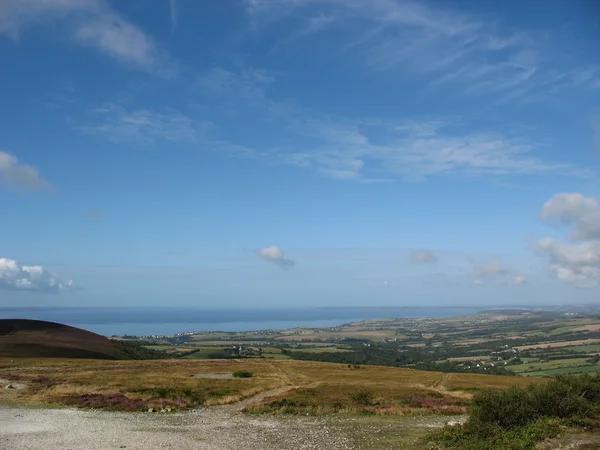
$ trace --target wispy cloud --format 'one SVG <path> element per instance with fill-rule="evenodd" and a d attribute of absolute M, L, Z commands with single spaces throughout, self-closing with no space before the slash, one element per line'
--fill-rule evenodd
<path fill-rule="evenodd" d="M 113 12 L 112 14 L 102 15 L 96 19 L 84 23 L 78 26 L 74 35 L 77 40 L 84 45 L 91 46 L 112 57 L 126 63 L 130 63 L 142 67 L 155 67 L 158 63 L 159 56 L 155 46 L 151 39 L 138 28 Z"/>
<path fill-rule="evenodd" d="M 473 279 L 475 284 L 483 284 L 487 280 L 492 280 L 501 285 L 510 285 L 521 286 L 528 283 L 528 281 L 525 275 L 513 269 L 507 267 L 497 260 L 487 263 L 483 263 L 473 260 L 471 261 L 472 267 L 468 274 Z"/>
<path fill-rule="evenodd" d="M 397 176 L 416 180 L 438 175 L 457 173 L 476 175 L 541 175 L 545 174 L 585 176 L 585 171 L 566 164 L 547 162 L 535 157 L 535 147 L 531 144 L 517 141 L 497 133 L 474 132 L 464 133 L 450 126 L 430 125 L 425 121 L 417 131 L 401 126 L 396 127 L 387 123 L 350 123 L 338 122 L 327 119 L 309 119 L 299 120 L 295 118 L 292 125 L 296 133 L 308 136 L 312 139 L 299 149 L 293 148 L 277 156 L 285 163 L 312 168 L 333 177 L 369 181 Z M 421 129 L 429 129 L 425 135 Z"/>
<path fill-rule="evenodd" d="M 4 0 L 0 6 L 0 32 L 17 40 L 24 29 L 35 25 L 59 23 L 70 32 L 75 41 L 82 45 L 91 47 L 123 63 L 164 74 L 173 74 L 175 70 L 166 57 L 158 48 L 152 38 L 145 33 L 137 26 L 119 14 L 104 0 Z"/>
<path fill-rule="evenodd" d="M 43 178 L 39 174 L 35 168 L 29 165 L 21 163 L 16 156 L 0 150 L 0 185 L 10 188 L 20 190 L 45 190 L 51 188 L 50 184 Z"/>
<path fill-rule="evenodd" d="M 198 142 L 199 137 L 212 125 L 208 122 L 199 121 L 173 110 L 166 110 L 161 112 L 145 109 L 137 109 L 129 111 L 122 106 L 113 103 L 109 103 L 92 111 L 93 121 L 78 127 L 82 132 L 100 135 L 112 141 L 122 141 L 143 144 L 153 144 L 158 140 L 176 142 L 186 142 L 191 143 Z"/>
<path fill-rule="evenodd" d="M 21 265 L 15 260 L 4 258 L 0 258 L 0 290 L 7 290 L 35 291 L 48 292 L 56 292 L 74 289 L 74 284 L 71 280 L 64 282 L 60 281 L 43 267 L 38 265 L 31 266 Z"/>
<path fill-rule="evenodd" d="M 411 252 L 410 257 L 411 261 L 415 263 L 434 263 L 438 261 L 437 257 L 432 251 L 426 250 L 419 250 Z"/>
<path fill-rule="evenodd" d="M 256 106 L 264 106 L 268 103 L 266 93 L 266 87 L 275 80 L 275 74 L 265 70 L 252 68 L 243 68 L 236 72 L 217 66 L 199 75 L 196 80 L 197 87 L 213 96 L 238 104 L 242 102 L 241 106 L 245 107 L 253 105 Z"/>
<path fill-rule="evenodd" d="M 592 120 L 592 127 L 594 134 L 595 141 L 596 145 L 600 148 L 600 117 L 598 117 Z"/>
<path fill-rule="evenodd" d="M 418 180 L 440 175 L 460 173 L 464 174 L 493 176 L 520 175 L 589 176 L 588 171 L 569 164 L 542 160 L 536 156 L 538 150 L 534 144 L 498 133 L 466 130 L 448 120 L 386 120 L 372 119 L 352 120 L 325 116 L 271 99 L 267 87 L 277 80 L 272 73 L 255 69 L 237 72 L 216 68 L 200 78 L 199 85 L 212 95 L 220 97 L 235 108 L 260 108 L 264 118 L 268 118 L 267 127 L 276 127 L 282 143 L 262 148 L 250 148 L 254 155 L 276 165 L 289 165 L 313 170 L 327 177 L 364 182 L 384 182 L 399 178 Z M 236 138 L 244 139 L 240 133 Z"/>
<path fill-rule="evenodd" d="M 280 22 L 285 22 L 289 35 L 275 45 L 279 46 L 306 38 L 322 39 L 318 33 L 346 33 L 346 38 L 329 41 L 340 43 L 334 50 L 337 54 L 356 55 L 371 69 L 384 70 L 401 68 L 403 74 L 412 73 L 419 76 L 428 75 L 432 89 L 445 85 L 460 86 L 463 94 L 508 94 L 523 101 L 531 96 L 553 95 L 564 90 L 575 88 L 600 89 L 600 67 L 594 66 L 576 67 L 563 61 L 553 45 L 553 58 L 546 57 L 543 43 L 547 38 L 525 30 L 508 30 L 486 20 L 465 13 L 444 8 L 435 8 L 423 2 L 387 0 L 292 0 L 283 2 L 267 0 L 246 0 L 246 7 L 254 31 L 259 33 Z"/>
<path fill-rule="evenodd" d="M 178 0 L 169 0 L 170 16 L 172 29 L 173 29 L 177 28 L 178 22 L 179 8 L 179 4 Z"/>

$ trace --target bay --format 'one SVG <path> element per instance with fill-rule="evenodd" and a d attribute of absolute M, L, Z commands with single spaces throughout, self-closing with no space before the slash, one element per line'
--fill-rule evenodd
<path fill-rule="evenodd" d="M 160 335 L 172 335 L 185 332 L 200 331 L 252 331 L 274 329 L 301 328 L 326 328 L 363 320 L 386 318 L 417 318 L 462 316 L 476 314 L 479 309 L 471 307 L 360 307 L 307 308 L 232 308 L 214 309 L 137 307 L 105 308 L 53 307 L 55 308 L 0 308 L 0 318 L 5 319 L 13 318 L 43 320 L 67 324 L 107 336 L 133 335 L 137 336 Z"/>

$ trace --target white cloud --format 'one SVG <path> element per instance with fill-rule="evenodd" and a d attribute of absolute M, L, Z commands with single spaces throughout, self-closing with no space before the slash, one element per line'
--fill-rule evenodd
<path fill-rule="evenodd" d="M 419 250 L 417 251 L 413 251 L 410 256 L 412 262 L 419 263 L 433 263 L 438 261 L 437 256 L 432 252 L 428 250 Z"/>
<path fill-rule="evenodd" d="M 34 266 L 27 266 L 21 265 L 15 260 L 4 258 L 0 258 L 0 289 L 9 290 L 56 292 L 74 289 L 73 281 L 62 282 L 49 272 L 43 267 L 38 265 Z"/>
<path fill-rule="evenodd" d="M 578 287 L 589 288 L 595 287 L 600 276 L 600 242 L 588 242 L 581 244 L 568 245 L 557 241 L 551 238 L 544 238 L 537 243 L 534 248 L 540 254 L 549 258 L 550 264 L 550 268 L 554 276 L 559 280 Z"/>
<path fill-rule="evenodd" d="M 556 278 L 566 283 L 579 287 L 590 288 L 595 287 L 600 279 L 600 205 L 595 198 L 587 197 L 580 193 L 562 193 L 554 196 L 543 205 L 541 217 L 546 221 L 554 220 L 565 225 L 573 225 L 569 233 L 569 239 L 574 243 L 566 244 L 549 237 L 542 239 L 534 245 L 534 250 L 539 254 L 545 256 L 549 259 L 551 271 Z"/>
<path fill-rule="evenodd" d="M 527 283 L 528 282 L 527 278 L 523 275 L 516 275 L 514 278 L 513 283 L 516 285 L 523 285 Z"/>
<path fill-rule="evenodd" d="M 506 267 L 500 261 L 496 260 L 489 263 L 480 263 L 475 261 L 471 261 L 472 267 L 468 274 L 473 279 L 475 284 L 484 284 L 485 280 L 492 280 L 501 285 L 511 285 L 520 286 L 525 285 L 528 281 L 525 275 L 513 269 Z"/>
<path fill-rule="evenodd" d="M 114 141 L 135 142 L 145 144 L 152 144 L 158 140 L 174 142 L 197 142 L 199 138 L 212 124 L 195 120 L 174 110 L 167 110 L 163 112 L 159 112 L 146 109 L 138 109 L 130 111 L 119 105 L 109 103 L 93 111 L 96 122 L 78 127 L 82 132 L 97 134 Z"/>
<path fill-rule="evenodd" d="M 22 190 L 27 190 L 46 189 L 50 188 L 50 184 L 40 176 L 36 169 L 28 165 L 21 163 L 15 156 L 0 150 L 0 185 L 4 185 L 10 188 Z"/>
<path fill-rule="evenodd" d="M 600 89 L 600 67 L 573 67 L 566 54 L 563 62 L 554 46 L 552 58 L 548 58 L 538 36 L 525 30 L 513 30 L 468 14 L 440 7 L 431 7 L 424 2 L 387 0 L 291 0 L 287 1 L 245 0 L 253 32 L 259 33 L 283 22 L 290 35 L 274 45 L 281 46 L 281 42 L 294 43 L 301 38 L 324 41 L 318 33 L 331 32 L 337 39 L 330 41 L 330 49 L 338 55 L 355 54 L 369 67 L 382 70 L 401 69 L 402 74 L 425 75 L 433 80 L 432 87 L 451 84 L 460 87 L 461 93 L 510 95 L 511 99 L 529 99 L 536 96 L 554 96 L 559 92 L 575 88 Z M 338 39 L 342 32 L 348 33 L 346 39 Z M 332 42 L 340 42 L 338 48 Z"/>
<path fill-rule="evenodd" d="M 14 39 L 18 39 L 21 32 L 28 27 L 46 23 L 59 23 L 70 31 L 75 41 L 83 45 L 92 47 L 122 62 L 142 68 L 155 70 L 161 66 L 164 74 L 171 71 L 164 57 L 159 51 L 153 40 L 138 27 L 120 15 L 104 0 L 3 0 L 0 4 L 0 33 L 8 35 Z"/>
<path fill-rule="evenodd" d="M 151 67 L 156 65 L 158 56 L 153 41 L 137 27 L 115 14 L 110 14 L 82 24 L 75 30 L 75 38 L 83 44 L 93 47 L 123 62 L 131 63 L 144 67 Z"/>
<path fill-rule="evenodd" d="M 258 256 L 264 260 L 275 264 L 281 267 L 281 268 L 288 269 L 294 266 L 295 262 L 287 257 L 281 249 L 276 246 L 271 246 L 263 248 L 258 251 Z"/>
<path fill-rule="evenodd" d="M 596 199 L 591 197 L 586 197 L 580 193 L 562 193 L 554 196 L 543 205 L 541 217 L 544 221 L 557 220 L 564 224 L 569 225 L 573 224 L 576 226 L 571 231 L 570 236 L 573 240 L 577 241 L 600 240 L 600 205 Z"/>

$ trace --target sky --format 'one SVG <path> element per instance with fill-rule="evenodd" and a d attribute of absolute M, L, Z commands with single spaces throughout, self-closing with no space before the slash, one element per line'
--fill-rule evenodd
<path fill-rule="evenodd" d="M 599 303 L 600 297 L 600 5 L 594 0 L 495 2 L 420 0 L 153 0 L 0 0 L 0 307 L 117 306 L 246 307 L 510 305 Z"/>

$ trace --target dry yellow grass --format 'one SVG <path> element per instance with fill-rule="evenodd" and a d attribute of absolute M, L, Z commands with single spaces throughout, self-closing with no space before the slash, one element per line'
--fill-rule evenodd
<path fill-rule="evenodd" d="M 464 413 L 474 390 L 486 388 L 501 389 L 517 385 L 521 386 L 540 381 L 516 377 L 464 374 L 447 374 L 398 368 L 371 366 L 363 366 L 359 369 L 351 369 L 343 365 L 327 363 L 288 361 L 278 361 L 278 366 L 293 377 L 299 387 L 272 398 L 268 398 L 247 408 L 251 412 L 287 413 L 300 414 L 344 414 L 362 412 L 377 414 L 397 414 L 428 413 L 451 414 Z M 361 403 L 361 395 L 366 399 Z"/>
<path fill-rule="evenodd" d="M 223 404 L 229 402 L 236 402 L 260 392 L 286 384 L 288 380 L 275 368 L 270 364 L 250 361 L 239 362 L 235 360 L 225 361 L 194 361 L 172 360 L 138 361 L 39 360 L 18 361 L 18 367 L 4 367 L 0 369 L 5 378 L 16 377 L 24 382 L 31 380 L 30 387 L 21 393 L 19 400 L 30 403 L 63 403 L 73 398 L 91 394 L 109 395 L 121 392 L 129 398 L 147 401 L 163 397 L 170 400 L 189 397 L 191 407 L 200 404 Z M 208 379 L 193 378 L 194 374 L 229 374 L 241 368 L 252 371 L 256 376 L 248 379 L 235 378 L 231 379 Z"/>
<path fill-rule="evenodd" d="M 416 409 L 405 404 L 407 399 L 416 398 L 434 399 L 447 398 L 453 402 L 443 402 L 433 408 L 438 412 L 462 412 L 465 406 L 458 400 L 471 398 L 472 390 L 486 388 L 505 388 L 510 386 L 531 384 L 539 380 L 531 378 L 467 374 L 447 374 L 390 367 L 362 366 L 359 370 L 340 364 L 287 360 L 163 360 L 145 361 L 41 360 L 19 360 L 17 366 L 8 367 L 0 360 L 0 378 L 14 377 L 25 382 L 30 381 L 29 387 L 19 392 L 18 401 L 34 404 L 73 404 L 81 406 L 99 406 L 94 403 L 81 403 L 82 399 L 102 402 L 106 397 L 117 396 L 116 410 L 122 405 L 118 402 L 132 400 L 134 405 L 124 405 L 136 410 L 171 402 L 178 408 L 194 407 L 199 405 L 212 406 L 236 403 L 278 389 L 276 397 L 261 398 L 248 409 L 259 410 L 264 405 L 285 399 L 284 404 L 295 399 L 310 409 L 311 413 L 356 412 L 356 405 L 349 400 L 357 392 L 368 390 L 378 405 L 373 412 L 381 414 L 399 414 Z M 255 376 L 245 379 L 236 378 L 228 379 L 194 378 L 193 374 L 228 374 L 241 369 L 251 371 Z M 0 403 L 4 397 L 0 389 Z"/>
<path fill-rule="evenodd" d="M 442 386 L 450 391 L 470 391 L 484 389 L 504 389 L 510 387 L 517 386 L 521 387 L 542 382 L 546 382 L 548 380 L 536 378 L 531 379 L 523 377 L 513 376 L 488 375 L 478 374 L 469 374 L 449 373 L 444 375 L 445 378 L 441 384 Z"/>

